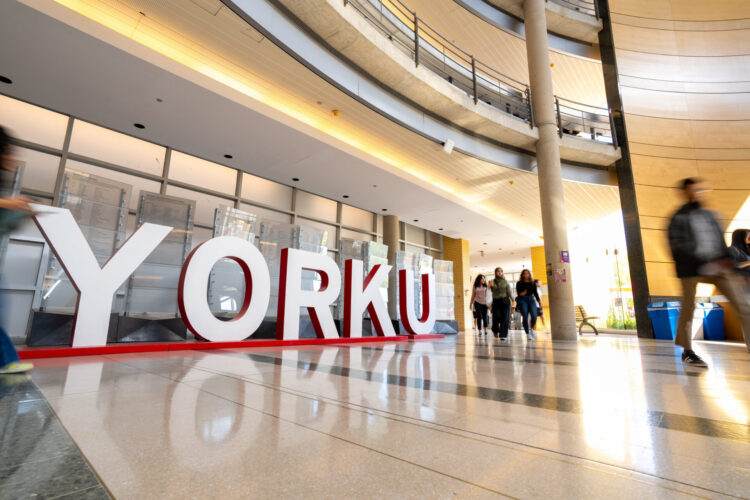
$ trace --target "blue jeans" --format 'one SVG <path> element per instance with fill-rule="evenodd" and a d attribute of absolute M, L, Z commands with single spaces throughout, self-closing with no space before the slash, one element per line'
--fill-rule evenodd
<path fill-rule="evenodd" d="M 4 330 L 5 329 L 0 328 L 0 367 L 3 367 L 10 363 L 15 362 L 19 360 L 18 354 L 11 340 Z"/>
<path fill-rule="evenodd" d="M 4 317 L 5 306 L 4 302 L 5 302 L 4 298 L 0 293 L 0 367 L 3 367 L 10 363 L 18 361 L 19 357 L 14 345 L 1 324 Z"/>
<path fill-rule="evenodd" d="M 522 317 L 524 330 L 528 335 L 530 328 L 534 330 L 538 315 L 538 311 L 537 304 L 534 297 L 524 296 L 519 296 L 517 299 L 517 305 Z M 530 321 L 528 320 L 530 315 Z"/>

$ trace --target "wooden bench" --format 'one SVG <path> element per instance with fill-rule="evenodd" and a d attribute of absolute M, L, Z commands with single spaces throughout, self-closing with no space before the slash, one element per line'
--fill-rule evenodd
<path fill-rule="evenodd" d="M 579 305 L 580 306 L 575 306 L 576 316 L 576 320 L 579 324 L 579 335 L 582 335 L 582 329 L 584 325 L 586 325 L 593 329 L 594 333 L 598 336 L 598 331 L 596 327 L 588 320 L 598 319 L 600 317 L 588 316 L 583 306 Z"/>

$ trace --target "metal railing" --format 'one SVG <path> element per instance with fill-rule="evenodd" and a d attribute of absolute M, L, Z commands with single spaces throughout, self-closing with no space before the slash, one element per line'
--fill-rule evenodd
<path fill-rule="evenodd" d="M 546 0 L 568 8 L 580 12 L 593 16 L 599 19 L 598 5 L 597 5 L 595 0 Z"/>
<path fill-rule="evenodd" d="M 476 103 L 481 101 L 534 127 L 534 122 L 529 85 L 505 75 L 459 47 L 438 32 L 406 6 L 401 0 L 344 0 L 344 5 L 351 6 L 414 61 L 416 66 L 423 65 L 466 93 Z M 558 107 L 560 133 L 592 138 L 590 140 L 612 142 L 611 123 L 607 109 L 591 106 L 560 98 L 563 104 Z"/>
<path fill-rule="evenodd" d="M 558 130 L 561 138 L 565 134 L 592 140 L 593 141 L 609 143 L 617 148 L 616 135 L 612 133 L 614 126 L 611 113 L 608 109 L 591 106 L 555 96 L 555 102 Z"/>

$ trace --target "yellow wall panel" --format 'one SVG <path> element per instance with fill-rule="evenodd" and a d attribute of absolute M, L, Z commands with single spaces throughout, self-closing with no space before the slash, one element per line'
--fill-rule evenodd
<path fill-rule="evenodd" d="M 640 215 L 659 216 L 670 216 L 684 203 L 679 190 L 672 188 L 650 186 L 636 185 L 636 191 L 639 213 Z"/>
<path fill-rule="evenodd" d="M 676 276 L 675 272 L 675 268 L 673 263 L 650 262 L 646 261 L 646 270 L 648 278 L 649 291 L 652 296 L 681 296 L 681 288 L 679 280 Z"/>
<path fill-rule="evenodd" d="M 469 306 L 469 302 L 472 283 L 470 273 L 469 241 L 464 239 L 456 239 L 447 237 L 443 237 L 443 254 L 445 260 L 449 260 L 453 262 L 454 281 L 454 297 L 455 317 L 460 330 L 470 330 L 472 327 L 473 320 Z"/>
<path fill-rule="evenodd" d="M 537 246 L 535 247 L 531 247 L 531 264 L 532 268 L 531 270 L 532 274 L 535 278 L 540 280 L 542 284 L 547 285 L 546 264 L 546 260 L 544 246 Z"/>
<path fill-rule="evenodd" d="M 697 175 L 708 180 L 711 187 L 715 189 L 741 189 L 750 190 L 750 158 L 746 161 L 713 161 L 701 160 L 697 161 Z"/>
<path fill-rule="evenodd" d="M 679 181 L 686 177 L 697 176 L 699 172 L 696 160 L 689 160 L 665 158 L 660 158 L 649 156 L 643 156 L 632 154 L 631 159 L 635 183 L 673 188 L 678 185 Z"/>
<path fill-rule="evenodd" d="M 653 262 L 672 262 L 672 257 L 668 241 L 668 234 L 666 230 L 641 229 L 644 251 L 644 256 L 646 261 Z"/>
<path fill-rule="evenodd" d="M 750 18 L 750 3 L 745 0 L 725 0 L 717 1 L 695 0 L 612 0 L 610 4 L 612 12 L 634 16 L 652 18 L 684 20 L 694 20 L 698 21 L 720 19 L 737 19 Z"/>

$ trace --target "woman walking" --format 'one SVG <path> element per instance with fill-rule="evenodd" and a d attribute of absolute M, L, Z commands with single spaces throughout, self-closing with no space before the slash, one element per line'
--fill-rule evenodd
<path fill-rule="evenodd" d="M 534 329 L 538 315 L 538 310 L 541 306 L 541 302 L 538 293 L 536 284 L 529 270 L 525 268 L 521 273 L 520 278 L 516 285 L 517 295 L 516 302 L 522 317 L 523 327 L 527 335 L 527 339 L 531 340 L 535 339 L 535 333 Z"/>
<path fill-rule="evenodd" d="M 480 274 L 475 280 L 472 291 L 470 303 L 476 319 L 476 329 L 477 333 L 487 335 L 487 312 L 488 308 L 487 301 L 487 283 L 484 275 Z"/>
<path fill-rule="evenodd" d="M 732 242 L 729 251 L 733 258 L 736 271 L 747 278 L 750 277 L 750 232 L 746 229 L 736 229 L 732 234 Z"/>

